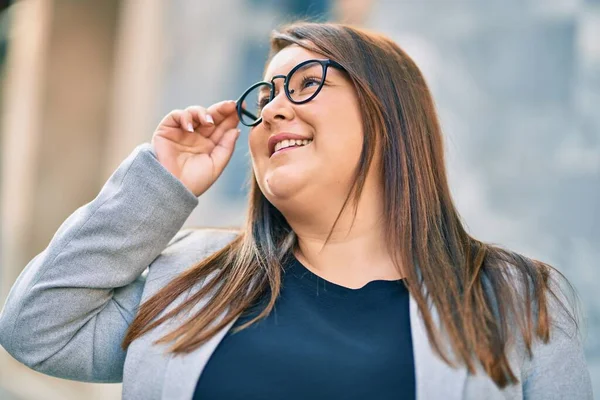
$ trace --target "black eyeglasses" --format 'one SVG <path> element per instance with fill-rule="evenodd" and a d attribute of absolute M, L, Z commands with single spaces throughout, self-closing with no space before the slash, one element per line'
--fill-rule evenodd
<path fill-rule="evenodd" d="M 248 88 L 236 102 L 237 111 L 240 121 L 243 124 L 250 127 L 258 125 L 262 120 L 261 114 L 262 110 L 275 96 L 275 87 L 274 80 L 278 78 L 284 78 L 284 90 L 288 99 L 295 104 L 301 104 L 306 103 L 315 98 L 322 88 L 326 78 L 327 71 L 329 66 L 342 70 L 345 69 L 338 63 L 328 59 L 322 60 L 313 59 L 304 61 L 293 68 L 287 75 L 277 75 L 273 76 L 270 82 L 262 81 L 254 84 Z"/>

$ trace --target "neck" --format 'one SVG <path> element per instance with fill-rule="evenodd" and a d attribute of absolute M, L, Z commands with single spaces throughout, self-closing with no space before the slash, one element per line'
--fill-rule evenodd
<path fill-rule="evenodd" d="M 348 287 L 360 287 L 375 279 L 396 280 L 405 277 L 394 264 L 385 239 L 382 206 L 378 200 L 381 196 L 367 195 L 370 191 L 362 194 L 358 207 L 356 217 L 353 223 L 353 208 L 349 203 L 341 215 L 328 241 L 325 243 L 344 200 L 334 202 L 340 204 L 327 206 L 327 202 L 322 201 L 303 204 L 319 204 L 314 210 L 305 210 L 301 213 L 297 207 L 294 213 L 289 212 L 285 213 L 286 219 L 298 237 L 298 245 L 294 252 L 299 261 L 314 273 L 329 281 Z"/>

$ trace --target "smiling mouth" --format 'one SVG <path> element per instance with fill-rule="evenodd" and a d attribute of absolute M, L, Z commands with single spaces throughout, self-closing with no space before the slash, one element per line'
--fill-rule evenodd
<path fill-rule="evenodd" d="M 311 144 L 313 140 L 311 140 L 307 142 L 309 143 L 303 144 L 299 144 L 297 143 L 293 145 L 289 145 L 282 147 L 279 146 L 279 143 L 275 148 L 275 150 L 271 156 L 271 157 L 276 154 L 291 150 L 300 148 L 305 147 Z"/>

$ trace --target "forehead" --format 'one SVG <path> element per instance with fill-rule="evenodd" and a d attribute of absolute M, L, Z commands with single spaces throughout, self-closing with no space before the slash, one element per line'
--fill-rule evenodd
<path fill-rule="evenodd" d="M 269 82 L 274 75 L 286 75 L 297 65 L 303 61 L 310 59 L 323 59 L 324 57 L 320 54 L 309 51 L 295 44 L 287 47 L 278 52 L 271 60 L 265 71 L 264 80 Z"/>

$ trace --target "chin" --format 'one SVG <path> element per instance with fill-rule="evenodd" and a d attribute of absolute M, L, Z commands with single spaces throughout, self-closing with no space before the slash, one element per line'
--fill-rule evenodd
<path fill-rule="evenodd" d="M 297 195 L 308 182 L 304 174 L 300 174 L 299 171 L 294 171 L 287 173 L 281 170 L 285 168 L 279 168 L 275 171 L 269 172 L 263 177 L 263 191 L 268 199 L 273 203 L 277 202 L 279 200 L 283 200 L 291 198 Z"/>

